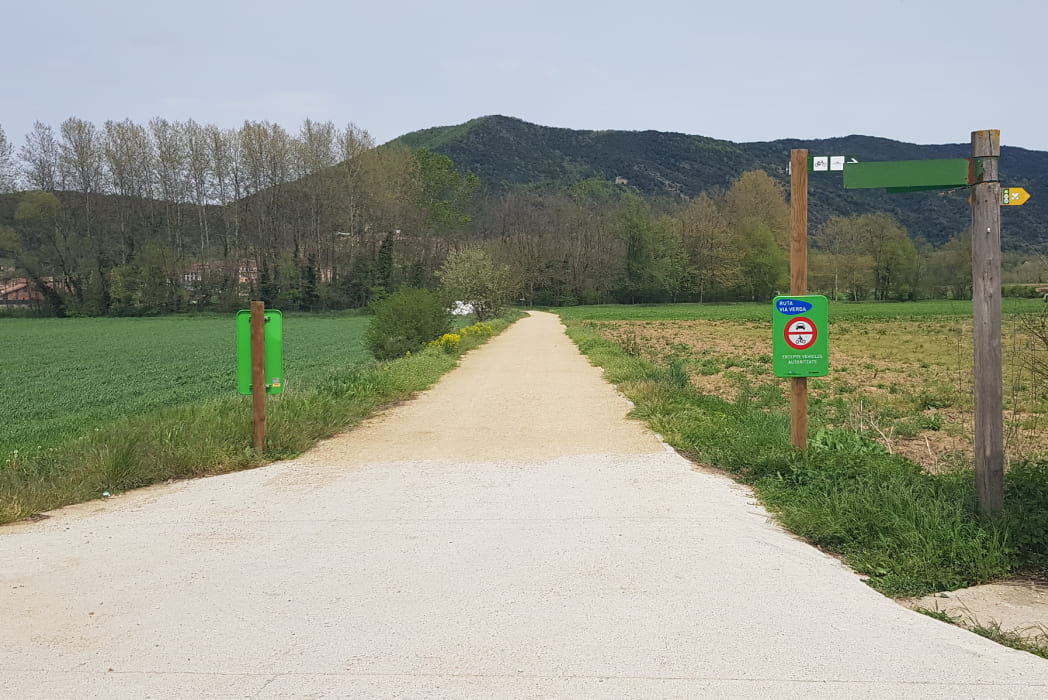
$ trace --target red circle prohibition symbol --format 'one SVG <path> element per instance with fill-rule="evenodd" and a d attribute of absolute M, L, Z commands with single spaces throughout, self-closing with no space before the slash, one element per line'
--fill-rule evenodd
<path fill-rule="evenodd" d="M 803 350 L 807 349 L 813 345 L 818 335 L 817 327 L 808 318 L 802 317 L 790 319 L 785 328 L 784 336 L 787 343 L 791 348 L 798 350 Z"/>

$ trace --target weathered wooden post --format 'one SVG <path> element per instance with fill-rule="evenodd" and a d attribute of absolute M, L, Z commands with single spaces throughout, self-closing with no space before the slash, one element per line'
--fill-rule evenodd
<path fill-rule="evenodd" d="M 973 309 L 976 491 L 979 510 L 986 515 L 1003 508 L 1003 482 L 1004 460 L 1003 436 L 1002 319 L 1000 221 L 1001 191 L 998 167 L 1000 151 L 1000 130 L 984 130 L 971 132 L 972 177 L 972 197 Z"/>
<path fill-rule="evenodd" d="M 250 328 L 251 346 L 251 390 L 253 401 L 254 447 L 257 456 L 261 456 L 264 451 L 266 424 L 266 396 L 265 339 L 265 306 L 263 301 L 253 301 L 251 305 Z"/>
<path fill-rule="evenodd" d="M 808 161 L 808 151 L 804 149 L 792 149 L 791 154 L 791 188 L 790 192 L 791 206 L 791 295 L 806 295 L 807 287 Z M 792 377 L 791 382 L 790 404 L 791 408 L 791 443 L 801 450 L 806 450 L 808 426 L 807 403 L 807 377 Z"/>

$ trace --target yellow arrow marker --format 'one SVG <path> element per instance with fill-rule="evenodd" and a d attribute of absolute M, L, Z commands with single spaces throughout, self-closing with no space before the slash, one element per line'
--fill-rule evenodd
<path fill-rule="evenodd" d="M 1004 188 L 1001 190 L 1002 194 L 1002 198 L 1001 205 L 1021 206 L 1031 197 L 1025 189 L 1018 187 Z"/>

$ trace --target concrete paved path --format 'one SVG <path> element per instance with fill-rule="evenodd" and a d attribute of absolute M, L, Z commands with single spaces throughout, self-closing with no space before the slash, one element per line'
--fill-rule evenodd
<path fill-rule="evenodd" d="M 1048 698 L 1048 663 L 907 610 L 871 590 L 840 564 L 779 530 L 745 490 L 722 476 L 698 471 L 626 416 L 628 405 L 575 350 L 552 315 L 536 313 L 471 355 L 433 390 L 297 459 L 258 470 L 158 487 L 55 512 L 48 520 L 0 528 L 0 698 L 353 698 L 358 697 L 557 698 Z"/>

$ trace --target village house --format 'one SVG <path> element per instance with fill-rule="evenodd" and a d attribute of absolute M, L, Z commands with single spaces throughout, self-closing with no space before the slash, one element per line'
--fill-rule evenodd
<path fill-rule="evenodd" d="M 14 278 L 0 282 L 0 304 L 5 305 L 17 306 L 24 305 L 34 302 L 40 302 L 44 300 L 43 296 L 27 278 Z"/>

